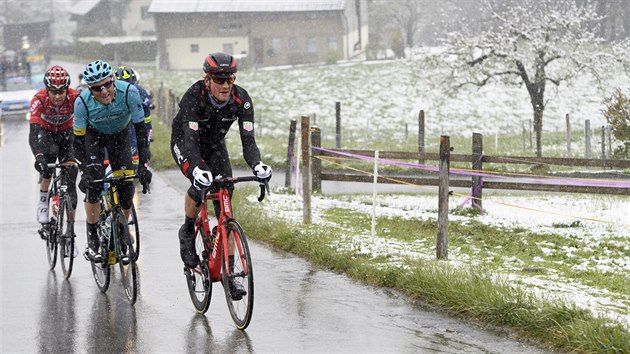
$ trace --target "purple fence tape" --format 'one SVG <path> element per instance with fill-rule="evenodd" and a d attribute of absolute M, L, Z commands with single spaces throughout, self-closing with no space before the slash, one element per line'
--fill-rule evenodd
<path fill-rule="evenodd" d="M 535 184 L 561 185 L 603 187 L 626 188 L 630 188 L 630 182 L 603 180 L 597 180 L 575 179 L 568 178 L 564 179 L 560 178 L 543 178 L 516 176 L 502 175 L 468 171 L 456 169 L 451 169 L 448 173 L 456 175 L 463 175 L 485 177 L 496 177 L 517 179 L 522 182 L 527 182 Z M 379 163 L 383 163 L 405 167 L 427 170 L 428 171 L 439 171 L 438 167 L 428 165 L 385 159 L 378 159 Z M 318 147 L 311 148 L 331 153 L 361 160 L 373 161 L 374 157 L 359 155 Z"/>

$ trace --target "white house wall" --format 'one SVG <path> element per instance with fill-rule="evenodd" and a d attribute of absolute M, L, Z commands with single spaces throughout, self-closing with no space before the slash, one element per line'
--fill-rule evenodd
<path fill-rule="evenodd" d="M 223 52 L 225 45 L 232 45 L 234 54 L 248 51 L 248 45 L 249 41 L 247 37 L 197 37 L 195 38 L 172 38 L 166 40 L 166 47 L 170 57 L 169 62 L 171 69 L 180 70 L 199 69 L 201 73 L 203 61 L 207 55 L 212 52 Z M 198 46 L 198 52 L 191 52 L 191 48 L 194 44 Z"/>

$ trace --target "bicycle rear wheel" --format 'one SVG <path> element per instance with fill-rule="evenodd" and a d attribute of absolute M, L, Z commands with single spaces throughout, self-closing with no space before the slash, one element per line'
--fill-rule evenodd
<path fill-rule="evenodd" d="M 130 237 L 134 246 L 134 261 L 138 261 L 140 250 L 140 234 L 138 220 L 136 211 L 134 203 L 133 205 L 132 203 L 130 218 L 128 222 L 129 227 L 128 228 Z"/>
<path fill-rule="evenodd" d="M 73 232 L 68 232 L 73 229 L 70 227 L 73 222 L 71 219 L 72 207 L 69 195 L 64 195 L 59 204 L 59 209 L 57 219 L 57 226 L 56 228 L 59 242 L 58 243 L 60 261 L 62 270 L 66 279 L 69 279 L 72 273 L 74 260 L 75 238 Z"/>
<path fill-rule="evenodd" d="M 246 328 L 250 323 L 253 311 L 254 299 L 254 284 L 253 269 L 248 245 L 245 234 L 241 226 L 234 219 L 228 222 L 226 229 L 233 240 L 234 248 L 234 269 L 230 271 L 230 275 L 228 276 L 224 257 L 226 253 L 222 253 L 222 281 L 229 311 L 233 320 L 238 328 L 242 330 Z M 240 284 L 247 294 L 233 294 L 231 283 Z"/>
<path fill-rule="evenodd" d="M 129 232 L 129 227 L 123 213 L 119 213 L 117 219 L 116 228 L 114 237 L 118 237 L 120 247 L 121 257 L 119 264 L 121 275 L 121 279 L 125 293 L 129 301 L 133 305 L 136 301 L 138 288 L 137 269 L 134 257 L 134 247 Z"/>
<path fill-rule="evenodd" d="M 202 314 L 208 310 L 212 294 L 212 283 L 208 266 L 208 258 L 210 250 L 204 240 L 203 233 L 203 228 L 199 228 L 195 238 L 195 248 L 200 261 L 200 265 L 193 269 L 186 266 L 184 268 L 188 289 L 192 302 L 197 311 Z"/>

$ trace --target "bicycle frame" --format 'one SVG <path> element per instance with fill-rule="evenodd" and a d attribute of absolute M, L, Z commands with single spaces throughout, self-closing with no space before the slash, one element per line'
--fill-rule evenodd
<path fill-rule="evenodd" d="M 205 191 L 204 198 L 199 214 L 201 216 L 197 219 L 195 234 L 202 228 L 204 241 L 207 245 L 206 249 L 212 249 L 211 253 L 208 257 L 208 268 L 210 272 L 210 277 L 213 282 L 221 281 L 221 255 L 223 255 L 227 275 L 230 276 L 229 257 L 229 244 L 230 240 L 226 226 L 233 218 L 231 199 L 227 188 L 227 184 L 235 184 L 239 182 L 252 181 L 260 181 L 255 177 L 240 177 L 238 178 L 226 178 L 224 182 L 220 185 L 219 191 L 214 193 Z M 219 201 L 220 209 L 217 228 L 217 234 L 214 240 L 212 238 L 211 230 L 208 213 L 208 202 Z M 235 246 L 234 251 L 239 253 L 244 272 L 248 272 L 245 257 L 242 257 L 244 251 L 240 239 L 233 238 Z M 259 201 L 264 198 L 264 192 L 269 185 L 265 184 L 261 186 L 261 194 Z"/>

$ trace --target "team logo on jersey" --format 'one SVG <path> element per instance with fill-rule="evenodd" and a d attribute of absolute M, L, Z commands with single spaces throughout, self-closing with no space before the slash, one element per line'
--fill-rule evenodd
<path fill-rule="evenodd" d="M 254 127 L 254 124 L 255 123 L 246 121 L 247 122 L 243 122 L 243 130 L 250 132 L 253 131 Z"/>
<path fill-rule="evenodd" d="M 250 102 L 245 102 L 244 107 L 244 109 L 249 109 L 251 106 Z"/>
<path fill-rule="evenodd" d="M 189 128 L 195 131 L 199 130 L 198 129 L 198 122 L 189 122 Z"/>

